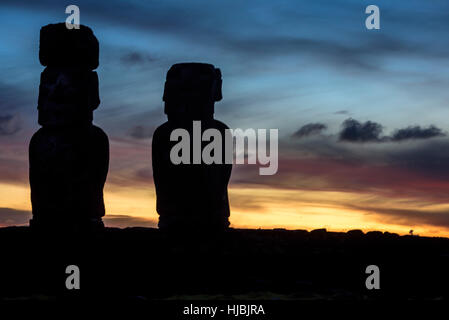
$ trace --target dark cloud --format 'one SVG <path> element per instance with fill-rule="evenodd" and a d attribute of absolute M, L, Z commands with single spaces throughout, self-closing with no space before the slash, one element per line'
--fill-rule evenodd
<path fill-rule="evenodd" d="M 417 199 L 431 203 L 447 203 L 447 196 L 449 192 L 449 139 L 445 137 L 409 140 L 408 143 L 396 143 L 392 141 L 383 143 L 367 143 L 362 147 L 357 143 L 340 143 L 337 135 L 317 135 L 309 139 L 282 139 L 279 143 L 279 170 L 275 176 L 259 176 L 256 166 L 234 166 L 231 184 L 240 186 L 253 185 L 284 189 L 351 192 L 378 195 L 394 198 L 400 198 Z"/>
<path fill-rule="evenodd" d="M 334 114 L 343 115 L 348 115 L 349 113 L 349 111 L 345 110 L 341 110 L 334 112 Z"/>
<path fill-rule="evenodd" d="M 130 136 L 136 139 L 144 139 L 151 138 L 154 132 L 155 128 L 153 127 L 147 127 L 139 125 L 132 128 L 129 133 Z"/>
<path fill-rule="evenodd" d="M 151 219 L 139 217 L 135 217 L 127 215 L 107 215 L 102 219 L 107 227 L 115 227 L 119 228 L 134 227 L 138 226 L 141 227 L 150 227 L 154 228 L 157 227 L 157 223 L 156 219 Z"/>
<path fill-rule="evenodd" d="M 342 125 L 342 129 L 339 134 L 339 138 L 341 141 L 358 142 L 377 142 L 382 141 L 380 136 L 383 129 L 381 125 L 375 122 L 368 121 L 363 123 L 351 118 L 344 121 Z"/>
<path fill-rule="evenodd" d="M 303 126 L 293 134 L 293 137 L 297 138 L 301 138 L 306 137 L 311 135 L 315 135 L 320 133 L 326 129 L 327 129 L 327 125 L 320 123 L 310 123 Z"/>
<path fill-rule="evenodd" d="M 449 212 L 445 211 L 439 211 L 441 212 L 433 211 L 418 210 L 400 209 L 393 209 L 361 207 L 353 206 L 353 208 L 360 210 L 369 212 L 371 214 L 377 215 L 380 221 L 412 227 L 423 224 L 428 225 L 436 226 L 445 228 L 449 228 Z"/>
<path fill-rule="evenodd" d="M 398 129 L 390 136 L 382 136 L 383 126 L 378 123 L 370 121 L 360 122 L 351 118 L 344 121 L 342 125 L 342 129 L 339 134 L 339 138 L 341 141 L 356 142 L 386 142 L 390 141 L 395 142 L 417 139 L 428 139 L 436 137 L 447 136 L 441 129 L 433 125 L 426 128 L 423 128 L 419 126 L 410 126 L 402 129 Z"/>
<path fill-rule="evenodd" d="M 391 137 L 391 141 L 400 141 L 412 139 L 425 139 L 442 136 L 446 135 L 442 130 L 432 125 L 427 128 L 422 128 L 419 126 L 410 126 L 406 128 L 400 129 L 395 131 Z"/>
<path fill-rule="evenodd" d="M 151 182 L 153 179 L 153 174 L 151 166 L 150 166 L 148 167 L 147 167 L 136 170 L 135 175 L 136 179 L 140 181 L 144 181 Z"/>
<path fill-rule="evenodd" d="M 31 212 L 29 211 L 17 210 L 9 208 L 3 208 L 0 208 L 0 226 L 4 226 L 23 225 L 28 224 L 31 217 Z"/>
<path fill-rule="evenodd" d="M 149 55 L 144 53 L 136 52 L 129 52 L 121 57 L 121 61 L 123 64 L 130 65 L 140 65 L 151 62 L 154 62 L 156 59 Z"/>
<path fill-rule="evenodd" d="M 34 86 L 27 86 L 23 83 L 21 83 L 14 85 L 9 84 L 0 79 L 0 112 L 1 112 L 0 116 L 5 117 L 11 117 L 16 121 L 20 122 L 21 118 L 19 115 L 23 116 L 30 112 L 30 106 L 35 105 L 38 94 L 38 85 Z M 9 75 L 4 74 L 0 75 L 4 78 Z M 18 75 L 10 74 L 10 76 L 15 77 Z M 39 72 L 36 72 L 38 78 L 39 76 Z"/>
<path fill-rule="evenodd" d="M 139 217 L 135 217 L 127 215 L 106 215 L 103 219 L 106 226 L 110 227 L 114 227 L 123 228 L 132 226 L 149 227 L 157 227 L 157 223 L 156 219 L 152 219 Z M 29 211 L 10 209 L 12 208 L 0 208 L 0 226 L 27 225 L 32 216 L 31 212 Z"/>
<path fill-rule="evenodd" d="M 18 116 L 8 115 L 1 116 L 0 114 L 0 136 L 3 135 L 3 136 L 8 135 L 12 135 L 16 133 L 21 129 L 21 125 L 20 120 Z"/>
<path fill-rule="evenodd" d="M 446 183 L 449 179 L 449 140 L 445 138 L 440 139 L 424 140 L 419 140 L 408 146 L 400 147 L 396 146 L 395 150 L 391 150 L 383 155 L 384 160 L 383 161 L 398 168 L 408 169 L 411 172 L 419 173 L 435 181 L 442 181 L 434 185 L 445 189 Z M 444 198 L 447 198 L 446 190 L 440 195 Z M 431 183 L 429 187 L 434 186 Z M 424 181 L 422 185 L 424 186 Z"/>

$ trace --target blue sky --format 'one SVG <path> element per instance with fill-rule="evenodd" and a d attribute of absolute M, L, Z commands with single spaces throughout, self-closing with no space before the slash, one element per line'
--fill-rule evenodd
<path fill-rule="evenodd" d="M 122 135 L 131 124 L 123 119 L 141 113 L 142 124 L 153 124 L 149 111 L 162 109 L 161 97 L 165 72 L 172 63 L 183 61 L 204 61 L 213 63 L 222 69 L 224 80 L 224 101 L 217 105 L 217 116 L 237 127 L 244 126 L 279 127 L 283 133 L 287 134 L 303 123 L 319 119 L 338 127 L 343 116 L 333 115 L 337 111 L 346 110 L 356 119 L 380 121 L 389 129 L 412 123 L 447 125 L 446 94 L 448 63 L 445 59 L 449 49 L 446 37 L 448 26 L 448 4 L 443 1 L 409 1 L 406 5 L 387 1 L 376 1 L 381 10 L 381 30 L 369 31 L 364 28 L 365 8 L 369 1 L 266 1 L 218 1 L 211 3 L 204 1 L 125 1 L 77 1 L 81 11 L 81 22 L 92 27 L 101 44 L 101 60 L 99 69 L 102 103 L 95 121 Z M 65 4 L 52 1 L 3 1 L 0 7 L 0 47 L 2 96 L 11 87 L 23 92 L 21 105 L 15 105 L 26 119 L 36 117 L 31 107 L 36 102 L 39 73 L 42 69 L 38 61 L 38 32 L 41 25 L 65 20 Z"/>
<path fill-rule="evenodd" d="M 335 140 L 345 119 L 354 118 L 361 122 L 372 121 L 383 125 L 384 135 L 392 134 L 394 130 L 415 125 L 426 127 L 433 125 L 445 132 L 449 129 L 449 59 L 449 1 L 355 1 L 315 0 L 183 1 L 179 0 L 149 1 L 79 1 L 68 3 L 57 1 L 1 1 L 0 6 L 0 116 L 4 119 L 0 126 L 9 126 L 9 132 L 0 135 L 0 144 L 8 153 L 0 156 L 0 170 L 26 171 L 26 146 L 33 132 L 38 129 L 36 108 L 40 73 L 43 69 L 38 60 L 39 28 L 45 24 L 66 21 L 65 7 L 70 4 L 78 5 L 81 12 L 81 23 L 90 26 L 100 41 L 100 66 L 97 70 L 100 80 L 101 105 L 95 114 L 95 122 L 105 130 L 111 139 L 130 146 L 128 159 L 111 160 L 110 182 L 136 179 L 132 172 L 149 170 L 150 164 L 138 163 L 132 152 L 148 142 L 155 127 L 164 121 L 162 97 L 165 74 L 171 65 L 178 62 L 194 61 L 211 63 L 222 69 L 224 99 L 216 105 L 216 117 L 234 128 L 278 128 L 282 141 L 280 155 L 292 152 L 289 140 L 292 134 L 308 123 L 321 123 L 327 126 L 324 136 Z M 381 13 L 381 30 L 365 29 L 365 7 L 371 4 L 378 5 Z M 349 159 L 362 153 L 372 154 L 371 147 L 352 144 Z M 26 183 L 26 174 L 4 174 L 4 180 Z M 392 152 L 387 144 L 372 144 L 377 153 Z M 316 156 L 328 155 L 329 150 L 318 150 L 322 144 L 317 143 L 311 152 Z M 143 127 L 143 137 L 133 135 L 136 127 Z M 232 179 L 239 182 L 242 178 L 235 174 Z"/>

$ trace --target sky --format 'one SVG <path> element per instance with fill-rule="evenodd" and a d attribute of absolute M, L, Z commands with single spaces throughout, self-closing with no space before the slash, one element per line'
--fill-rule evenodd
<path fill-rule="evenodd" d="M 208 62 L 221 69 L 223 77 L 223 100 L 216 104 L 214 116 L 232 128 L 279 129 L 279 170 L 275 176 L 260 176 L 255 165 L 235 165 L 230 181 L 231 227 L 306 229 L 326 228 L 335 231 L 355 229 L 388 231 L 406 234 L 413 228 L 415 234 L 434 236 L 449 236 L 449 39 L 449 2 L 441 0 L 425 1 L 280 0 L 156 1 L 79 1 L 73 2 L 47 1 L 1 0 L 0 8 L 0 226 L 27 224 L 31 209 L 28 176 L 28 143 L 37 129 L 37 100 L 40 75 L 43 69 L 38 60 L 39 32 L 41 25 L 66 21 L 65 7 L 70 4 L 79 5 L 82 23 L 92 28 L 100 43 L 100 65 L 98 69 L 101 103 L 94 116 L 94 122 L 108 134 L 111 146 L 111 161 L 105 189 L 106 224 L 110 226 L 156 226 L 155 194 L 151 166 L 151 139 L 154 129 L 165 121 L 162 98 L 165 75 L 172 64 L 180 62 Z M 365 8 L 372 3 L 380 8 L 380 30 L 367 30 Z"/>

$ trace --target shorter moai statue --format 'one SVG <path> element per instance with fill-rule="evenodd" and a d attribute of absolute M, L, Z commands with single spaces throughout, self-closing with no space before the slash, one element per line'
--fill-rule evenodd
<path fill-rule="evenodd" d="M 170 154 L 171 150 L 178 141 L 171 141 L 170 136 L 175 129 L 180 128 L 187 130 L 192 138 L 190 140 L 191 150 L 194 138 L 192 133 L 194 121 L 199 121 L 201 125 L 201 135 L 205 130 L 213 128 L 219 130 L 224 142 L 227 126 L 223 123 L 214 119 L 214 103 L 222 99 L 222 84 L 221 73 L 219 69 L 210 64 L 196 63 L 180 63 L 172 66 L 167 74 L 163 98 L 168 121 L 157 128 L 154 133 L 152 141 L 152 156 L 153 174 L 157 198 L 157 211 L 159 215 L 159 228 L 163 230 L 174 231 L 182 233 L 201 231 L 222 231 L 228 229 L 230 213 L 227 188 L 233 164 L 224 164 L 225 147 L 223 142 L 222 158 L 221 164 L 214 163 L 210 164 L 203 163 L 193 164 L 191 151 L 190 156 L 190 164 L 183 163 L 175 164 L 171 161 Z M 202 151 L 205 143 L 200 141 Z"/>
<path fill-rule="evenodd" d="M 97 230 L 103 228 L 102 217 L 105 213 L 103 190 L 108 170 L 109 158 L 109 144 L 107 135 L 98 127 L 93 125 L 93 112 L 100 104 L 97 73 L 93 70 L 98 67 L 99 51 L 99 44 L 91 29 L 81 25 L 79 29 L 67 29 L 64 23 L 46 25 L 41 28 L 39 56 L 41 64 L 46 67 L 42 73 L 39 90 L 38 107 L 39 124 L 42 126 L 32 137 L 29 148 L 29 168 L 32 208 L 33 215 L 30 225 L 34 229 L 73 231 Z"/>

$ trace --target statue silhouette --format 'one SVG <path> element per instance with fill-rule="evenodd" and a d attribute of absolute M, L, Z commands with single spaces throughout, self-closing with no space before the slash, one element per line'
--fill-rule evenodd
<path fill-rule="evenodd" d="M 30 178 L 32 209 L 33 216 L 30 224 L 33 228 L 77 231 L 98 229 L 103 227 L 102 217 L 105 213 L 103 194 L 103 189 L 108 171 L 109 155 L 109 144 L 107 135 L 99 128 L 92 124 L 93 112 L 100 104 L 97 73 L 93 71 L 98 65 L 98 42 L 90 28 L 83 26 L 78 29 L 67 29 L 65 23 L 51 24 L 41 28 L 39 57 L 42 65 L 46 66 L 41 75 L 38 104 L 39 123 L 42 127 L 32 137 L 29 148 Z"/>
<path fill-rule="evenodd" d="M 158 127 L 154 133 L 152 143 L 152 156 L 153 174 L 157 198 L 157 211 L 159 215 L 159 228 L 165 230 L 187 231 L 194 230 L 210 231 L 225 230 L 229 225 L 229 217 L 230 213 L 227 188 L 233 164 L 224 164 L 224 143 L 222 152 L 223 158 L 222 164 L 181 164 L 175 165 L 170 158 L 170 150 L 178 141 L 170 141 L 170 134 L 177 128 L 185 129 L 192 135 L 193 121 L 201 121 L 201 133 L 210 128 L 218 129 L 224 139 L 227 126 L 213 117 L 215 101 L 220 101 L 222 97 L 221 87 L 222 83 L 220 70 L 209 64 L 197 63 L 180 63 L 172 66 L 167 74 L 163 98 L 168 121 Z M 192 163 L 192 151 L 190 155 Z"/>

